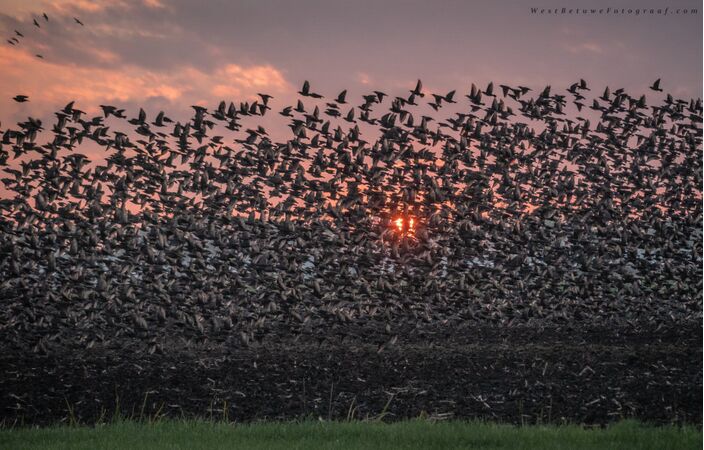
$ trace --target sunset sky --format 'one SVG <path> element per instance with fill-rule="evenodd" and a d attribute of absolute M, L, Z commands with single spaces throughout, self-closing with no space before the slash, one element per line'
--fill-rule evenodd
<path fill-rule="evenodd" d="M 539 88 L 549 83 L 559 90 L 584 77 L 597 92 L 608 83 L 613 88 L 623 87 L 634 93 L 644 93 L 655 78 L 662 78 L 662 87 L 677 97 L 689 98 L 702 96 L 702 29 L 701 2 L 696 0 L 668 2 L 580 1 L 567 0 L 534 2 L 512 1 L 472 2 L 465 0 L 330 1 L 326 0 L 280 1 L 103 0 L 1 0 L 0 5 L 0 114 L 1 128 L 28 116 L 50 118 L 50 113 L 74 99 L 84 111 L 97 112 L 99 104 L 115 104 L 133 115 L 140 105 L 153 114 L 162 109 L 177 117 L 190 113 L 190 105 L 197 103 L 213 107 L 221 100 L 244 101 L 263 91 L 275 95 L 274 110 L 292 102 L 304 79 L 309 79 L 314 90 L 330 97 L 347 87 L 350 99 L 377 88 L 396 95 L 408 91 L 420 77 L 428 91 L 468 93 L 470 84 L 485 85 L 489 81 Z M 700 8 L 696 15 L 533 15 L 529 7 L 547 7 Z M 6 43 L 16 29 L 26 36 L 15 46 Z M 15 94 L 29 95 L 30 101 L 21 105 L 11 100 Z M 78 17 L 86 26 L 78 25 L 72 17 Z M 48 23 L 41 16 L 42 12 L 49 14 Z M 36 17 L 41 29 L 31 24 Z"/>

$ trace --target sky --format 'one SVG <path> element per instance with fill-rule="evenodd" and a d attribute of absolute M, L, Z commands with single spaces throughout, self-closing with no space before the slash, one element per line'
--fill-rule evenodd
<path fill-rule="evenodd" d="M 378 88 L 394 95 L 406 94 L 420 77 L 427 91 L 444 93 L 453 89 L 466 94 L 472 82 L 484 87 L 489 81 L 540 88 L 548 84 L 562 90 L 582 77 L 600 91 L 605 85 L 641 94 L 659 77 L 666 92 L 685 99 L 702 97 L 702 5 L 700 1 L 581 1 L 567 0 L 493 1 L 477 2 L 466 0 L 336 0 L 214 0 L 0 0 L 0 128 L 29 116 L 47 118 L 72 99 L 81 110 L 97 113 L 100 103 L 123 107 L 132 118 L 141 105 L 152 115 L 162 109 L 177 117 L 190 115 L 190 105 L 216 106 L 220 100 L 242 101 L 255 99 L 257 91 L 274 95 L 274 110 L 292 103 L 304 80 L 310 80 L 313 90 L 330 97 L 347 88 L 351 99 Z M 625 14 L 587 15 L 531 14 L 530 7 L 669 8 L 669 15 Z M 25 35 L 16 46 L 6 42 L 16 29 Z M 698 14 L 674 14 L 676 8 L 699 8 Z M 11 99 L 18 94 L 29 95 L 30 102 L 18 104 Z M 48 23 L 40 16 L 44 12 L 50 17 Z M 41 28 L 32 24 L 36 17 Z"/>

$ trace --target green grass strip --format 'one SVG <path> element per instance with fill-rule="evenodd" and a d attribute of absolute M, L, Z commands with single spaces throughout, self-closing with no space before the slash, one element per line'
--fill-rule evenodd
<path fill-rule="evenodd" d="M 694 426 L 647 426 L 634 421 L 624 421 L 602 429 L 586 429 L 575 425 L 557 426 L 530 426 L 520 427 L 490 423 L 453 421 L 433 423 L 419 420 L 393 423 L 367 422 L 324 422 L 231 424 L 200 421 L 184 421 L 162 420 L 151 424 L 132 421 L 120 421 L 94 427 L 61 426 L 42 428 L 6 428 L 0 430 L 0 449 L 268 449 L 476 449 L 702 449 L 702 429 Z"/>

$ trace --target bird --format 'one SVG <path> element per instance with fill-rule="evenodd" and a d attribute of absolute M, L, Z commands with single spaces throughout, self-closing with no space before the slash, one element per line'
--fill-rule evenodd
<path fill-rule="evenodd" d="M 125 118 L 124 113 L 124 109 L 118 109 L 117 107 L 110 105 L 99 105 L 99 106 L 102 110 L 105 118 L 106 118 L 111 115 L 113 115 L 118 118 Z"/>
<path fill-rule="evenodd" d="M 270 95 L 266 94 L 259 93 L 257 94 L 261 99 L 263 104 L 266 105 L 268 104 L 269 100 L 273 99 L 274 97 Z"/>
<path fill-rule="evenodd" d="M 663 91 L 660 87 L 660 78 L 658 78 L 650 87 L 651 90 L 662 92 Z"/>
<path fill-rule="evenodd" d="M 82 21 L 75 17 L 73 17 L 73 18 L 75 22 L 76 23 L 81 26 L 84 26 L 84 23 Z"/>
<path fill-rule="evenodd" d="M 29 101 L 29 97 L 25 95 L 17 95 L 13 97 L 13 100 L 20 103 Z"/>
<path fill-rule="evenodd" d="M 424 93 L 422 91 L 422 83 L 420 79 L 418 79 L 416 85 L 414 89 L 410 91 L 412 95 L 414 95 L 420 97 L 424 97 Z"/>
<path fill-rule="evenodd" d="M 305 80 L 301 90 L 297 92 L 301 95 L 314 98 L 322 98 L 322 95 L 315 93 L 310 92 L 310 83 L 306 80 Z"/>

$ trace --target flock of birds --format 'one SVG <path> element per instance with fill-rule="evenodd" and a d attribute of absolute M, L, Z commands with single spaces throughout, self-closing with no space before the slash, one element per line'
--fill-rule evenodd
<path fill-rule="evenodd" d="M 524 86 L 472 86 L 462 103 L 456 93 L 427 94 L 420 81 L 408 94 L 395 97 L 376 90 L 351 107 L 345 91 L 328 99 L 304 82 L 297 102 L 278 111 L 289 127 L 270 134 L 258 120 L 274 108 L 271 95 L 240 103 L 221 102 L 215 109 L 193 106 L 193 117 L 181 123 L 160 112 L 151 118 L 142 108 L 134 118 L 114 105 L 101 105 L 103 115 L 89 117 L 72 102 L 58 112 L 51 127 L 32 117 L 14 129 L 1 130 L 0 161 L 4 191 L 0 204 L 0 336 L 43 353 L 60 344 L 91 348 L 132 337 L 150 352 L 162 352 L 175 339 L 185 345 L 211 340 L 240 346 L 305 336 L 323 341 L 345 339 L 349 324 L 364 324 L 381 349 L 431 325 L 473 324 L 579 326 L 598 323 L 655 327 L 674 321 L 702 318 L 702 102 L 665 96 L 657 104 L 619 88 L 587 100 L 591 89 L 582 79 L 560 94 L 549 86 L 537 91 Z M 650 89 L 661 91 L 659 79 Z"/>
<path fill-rule="evenodd" d="M 25 38 L 25 34 L 19 30 L 15 29 L 14 34 L 10 37 L 5 40 L 9 45 L 16 46 L 21 44 L 21 39 Z M 33 17 L 32 21 L 34 26 L 37 28 L 41 28 L 42 18 L 44 23 L 49 23 L 49 17 L 45 11 L 38 17 Z M 84 26 L 84 24 L 81 20 L 76 17 L 73 17 L 73 20 L 77 25 Z M 40 59 L 44 59 L 44 55 L 38 53 L 34 55 Z"/>

